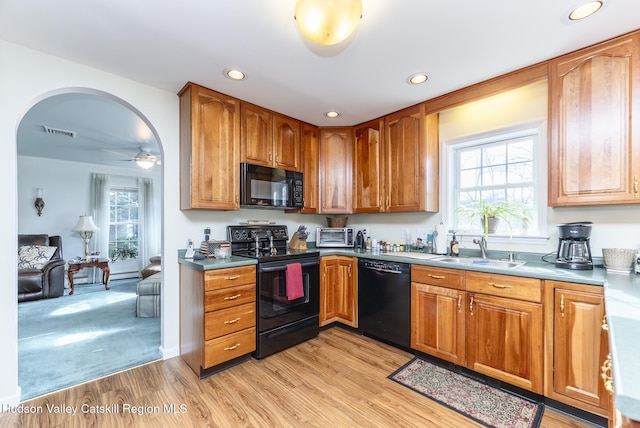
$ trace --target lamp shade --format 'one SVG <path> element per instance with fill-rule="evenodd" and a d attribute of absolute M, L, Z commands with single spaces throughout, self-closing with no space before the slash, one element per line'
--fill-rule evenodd
<path fill-rule="evenodd" d="M 73 231 L 80 232 L 93 232 L 99 230 L 99 229 L 93 221 L 92 216 L 89 215 L 79 216 L 79 220 Z"/>
<path fill-rule="evenodd" d="M 294 15 L 299 29 L 307 38 L 316 43 L 323 45 L 334 45 L 343 41 L 349 37 L 357 27 L 362 14 L 362 4 L 361 0 L 298 0 L 295 7 Z"/>

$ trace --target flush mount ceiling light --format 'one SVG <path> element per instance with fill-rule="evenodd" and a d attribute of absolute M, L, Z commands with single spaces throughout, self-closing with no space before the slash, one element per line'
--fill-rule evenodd
<path fill-rule="evenodd" d="M 324 115 L 329 118 L 336 118 L 341 115 L 339 114 L 341 113 L 334 111 L 327 111 L 329 112 L 325 112 Z"/>
<path fill-rule="evenodd" d="M 228 78 L 232 80 L 244 80 L 247 76 L 242 72 L 238 70 L 234 69 L 225 69 L 224 71 L 224 75 Z"/>
<path fill-rule="evenodd" d="M 592 15 L 596 12 L 602 7 L 603 3 L 602 1 L 591 1 L 584 4 L 574 9 L 569 15 L 569 19 L 573 21 L 580 20 Z"/>
<path fill-rule="evenodd" d="M 322 45 L 335 45 L 345 40 L 353 33 L 357 26 L 362 15 L 362 4 L 361 0 L 298 0 L 295 7 L 294 16 L 298 27 L 302 34 L 315 43 Z"/>
<path fill-rule="evenodd" d="M 420 72 L 422 73 L 416 73 L 410 76 L 406 81 L 410 84 L 417 85 L 425 82 L 428 80 L 428 76 L 426 73 Z"/>

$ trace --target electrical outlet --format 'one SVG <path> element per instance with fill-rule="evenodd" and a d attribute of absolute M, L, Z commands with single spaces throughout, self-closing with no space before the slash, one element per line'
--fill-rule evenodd
<path fill-rule="evenodd" d="M 408 228 L 402 228 L 402 232 L 401 232 L 403 240 L 404 239 L 406 239 L 410 237 L 410 233 Z"/>
<path fill-rule="evenodd" d="M 368 236 L 368 230 L 367 228 L 364 228 L 363 227 L 362 232 L 365 237 Z"/>

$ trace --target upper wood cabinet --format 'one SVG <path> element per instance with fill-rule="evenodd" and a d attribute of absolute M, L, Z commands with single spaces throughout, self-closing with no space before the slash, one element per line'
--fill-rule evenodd
<path fill-rule="evenodd" d="M 354 213 L 381 212 L 385 211 L 384 198 L 384 179 L 385 175 L 383 142 L 384 134 L 384 120 L 380 118 L 354 127 L 353 182 Z"/>
<path fill-rule="evenodd" d="M 386 116 L 384 123 L 385 127 L 384 144 L 385 162 L 384 166 L 385 176 L 385 191 L 384 210 L 390 212 L 401 212 L 422 211 L 437 212 L 439 200 L 438 194 L 439 188 L 438 114 L 425 115 L 425 104 L 420 104 Z"/>
<path fill-rule="evenodd" d="M 602 287 L 551 281 L 546 281 L 546 307 L 547 349 L 546 388 L 545 395 L 562 402 L 606 417 L 609 404 L 609 397 L 601 378 L 601 368 L 609 351 L 607 331 L 601 327 L 606 324 L 604 298 Z"/>
<path fill-rule="evenodd" d="M 300 152 L 300 122 L 296 120 L 249 103 L 241 102 L 241 116 L 240 149 L 242 162 L 296 171 L 301 171 L 300 163 L 301 159 Z"/>
<path fill-rule="evenodd" d="M 353 208 L 352 187 L 352 128 L 320 128 L 320 213 L 351 213 Z"/>
<path fill-rule="evenodd" d="M 319 210 L 319 162 L 319 128 L 306 123 L 302 123 L 301 128 L 301 169 L 303 173 L 304 183 L 303 193 L 304 195 L 304 203 L 303 208 L 299 211 L 302 213 L 317 213 Z"/>
<path fill-rule="evenodd" d="M 549 206 L 557 206 L 630 203 L 639 203 L 640 157 L 640 64 L 640 34 L 636 32 L 550 61 L 549 66 L 550 115 L 549 162 Z"/>
<path fill-rule="evenodd" d="M 235 210 L 239 209 L 239 148 L 240 126 L 240 106 L 239 101 L 231 97 L 210 90 L 189 82 L 179 93 L 180 103 L 180 208 L 184 210 L 189 209 L 206 209 Z"/>

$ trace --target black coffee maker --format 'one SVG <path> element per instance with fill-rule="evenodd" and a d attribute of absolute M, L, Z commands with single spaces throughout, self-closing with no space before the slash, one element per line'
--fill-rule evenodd
<path fill-rule="evenodd" d="M 589 241 L 592 226 L 592 222 L 575 222 L 557 225 L 559 232 L 559 242 L 555 266 L 559 268 L 581 270 L 593 270 L 593 265 Z"/>

